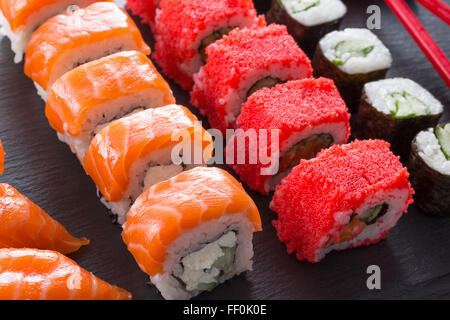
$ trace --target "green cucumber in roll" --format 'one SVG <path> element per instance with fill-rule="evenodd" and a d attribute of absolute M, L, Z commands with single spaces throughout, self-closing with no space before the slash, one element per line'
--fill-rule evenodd
<path fill-rule="evenodd" d="M 308 10 L 319 5 L 320 5 L 321 0 L 302 0 L 290 1 L 282 0 L 281 2 L 283 5 L 285 7 L 292 13 L 294 14 L 307 11 Z"/>
<path fill-rule="evenodd" d="M 390 111 L 393 117 L 397 119 L 401 119 L 430 114 L 430 109 L 423 101 L 411 94 L 406 91 L 400 92 L 394 92 L 390 94 L 389 99 L 393 100 L 394 109 Z"/>
<path fill-rule="evenodd" d="M 435 134 L 441 147 L 441 149 L 447 160 L 450 160 L 450 123 L 445 124 L 441 126 L 441 125 L 436 126 L 435 130 Z"/>
<path fill-rule="evenodd" d="M 336 45 L 334 49 L 335 50 L 333 64 L 337 66 L 345 64 L 350 58 L 357 57 L 367 57 L 370 52 L 372 52 L 375 47 L 374 45 L 368 44 L 365 42 L 350 40 L 343 40 Z"/>

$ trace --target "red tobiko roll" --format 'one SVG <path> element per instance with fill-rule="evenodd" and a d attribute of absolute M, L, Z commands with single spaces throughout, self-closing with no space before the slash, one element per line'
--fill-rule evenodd
<path fill-rule="evenodd" d="M 130 9 L 133 14 L 139 16 L 142 20 L 142 22 L 150 25 L 153 30 L 156 15 L 156 11 L 159 7 L 160 0 L 127 0 L 126 7 Z"/>
<path fill-rule="evenodd" d="M 161 0 L 160 5 L 160 10 L 156 18 L 155 35 L 156 42 L 155 46 L 154 59 L 161 67 L 166 75 L 177 82 L 184 90 L 191 90 L 193 83 L 192 77 L 206 61 L 207 57 L 205 50 L 207 46 L 237 27 L 249 27 L 258 22 L 256 12 L 252 0 Z"/>
<path fill-rule="evenodd" d="M 251 95 L 243 105 L 237 121 L 237 128 L 236 133 L 228 142 L 227 152 L 230 158 L 234 158 L 233 164 L 229 164 L 245 183 L 251 188 L 267 195 L 291 169 L 299 163 L 301 159 L 309 159 L 314 157 L 319 151 L 332 145 L 346 143 L 350 133 L 349 114 L 346 106 L 332 80 L 323 78 L 315 79 L 295 80 L 280 84 L 270 89 L 264 88 Z M 257 161 L 250 161 L 252 155 L 269 155 L 271 160 L 268 164 L 261 156 L 255 157 Z M 274 138 L 275 144 L 272 143 L 273 130 L 278 130 L 279 139 Z M 272 173 L 263 172 L 272 167 Z M 245 140 L 245 150 L 239 147 L 244 145 Z M 238 160 L 244 156 L 244 161 Z"/>
<path fill-rule="evenodd" d="M 191 95 L 191 103 L 198 108 L 203 115 L 207 115 L 211 126 L 224 132 L 228 128 L 234 128 L 236 119 L 239 115 L 242 103 L 253 93 L 263 87 L 272 87 L 277 83 L 310 77 L 312 73 L 310 61 L 303 51 L 299 48 L 294 39 L 288 34 L 285 26 L 273 25 L 250 28 L 235 29 L 221 39 L 208 46 L 206 52 L 208 56 L 207 62 L 194 77 L 194 85 Z"/>
<path fill-rule="evenodd" d="M 382 140 L 357 140 L 349 144 L 332 147 L 319 153 L 315 159 L 302 161 L 281 183 L 277 188 L 270 206 L 278 215 L 278 219 L 273 222 L 280 240 L 286 244 L 288 253 L 296 252 L 297 259 L 318 262 L 330 251 L 339 250 L 376 243 L 385 238 L 412 202 L 413 191 L 408 180 L 409 175 L 407 170 L 390 150 L 390 144 Z"/>

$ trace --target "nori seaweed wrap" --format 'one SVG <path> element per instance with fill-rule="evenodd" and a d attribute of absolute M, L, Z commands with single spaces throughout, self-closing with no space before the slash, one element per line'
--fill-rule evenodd
<path fill-rule="evenodd" d="M 368 83 L 364 86 L 358 113 L 356 115 L 355 128 L 352 134 L 359 139 L 382 139 L 390 142 L 392 151 L 401 157 L 402 161 L 407 161 L 410 151 L 411 141 L 418 132 L 427 128 L 436 126 L 443 112 L 442 104 L 437 100 L 426 90 L 412 80 L 400 78 L 394 78 Z"/>
<path fill-rule="evenodd" d="M 450 140 L 450 124 L 448 123 L 420 132 L 411 143 L 411 152 L 408 166 L 411 176 L 411 181 L 415 191 L 415 202 L 420 209 L 425 213 L 431 215 L 446 216 L 450 216 L 450 152 L 449 148 Z M 445 131 L 446 137 L 441 137 L 442 141 L 439 141 L 439 131 Z"/>
<path fill-rule="evenodd" d="M 288 31 L 294 38 L 309 57 L 312 57 L 319 41 L 325 34 L 338 29 L 347 11 L 345 5 L 339 0 L 272 0 L 271 8 L 267 14 L 267 22 L 272 23 L 285 24 Z M 328 12 L 327 14 L 322 13 L 324 10 Z"/>

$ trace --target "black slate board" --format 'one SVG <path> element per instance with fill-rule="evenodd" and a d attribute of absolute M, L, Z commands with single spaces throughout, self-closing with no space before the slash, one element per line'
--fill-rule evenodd
<path fill-rule="evenodd" d="M 321 263 L 313 264 L 297 261 L 294 256 L 286 253 L 284 245 L 278 241 L 271 223 L 276 215 L 267 208 L 271 197 L 263 197 L 254 192 L 248 191 L 259 207 L 262 216 L 264 231 L 256 234 L 254 244 L 255 248 L 254 271 L 238 277 L 217 288 L 213 292 L 202 294 L 198 299 L 297 299 L 438 298 L 450 298 L 450 218 L 428 218 L 412 206 L 386 240 L 374 246 L 330 253 Z M 75 235 L 88 237 L 92 241 L 90 245 L 71 255 L 80 265 L 105 280 L 127 289 L 133 293 L 135 299 L 162 299 L 155 288 L 147 284 L 148 278 L 138 267 L 122 242 L 120 235 L 120 226 L 112 224 L 107 211 L 98 200 L 95 187 L 67 146 L 59 142 L 46 120 L 44 113 L 44 104 L 36 94 L 32 83 L 23 73 L 23 64 L 14 65 L 9 40 L 3 37 L 0 41 L 0 136 L 7 151 L 6 162 L 7 170 L 5 175 L 0 177 L 0 182 L 8 182 L 42 207 L 51 215 L 62 223 Z M 379 4 L 382 11 L 382 29 L 375 31 L 391 50 L 395 61 L 388 77 L 399 76 L 408 77 L 420 83 L 434 94 L 448 108 L 450 100 L 448 88 L 401 25 L 382 1 L 354 1 L 345 1 L 349 10 L 342 26 L 364 27 L 367 17 L 366 10 L 368 5 Z M 449 27 L 413 1 L 409 1 L 411 7 L 446 53 L 450 54 Z M 381 267 L 382 290 L 369 291 L 366 286 L 366 268 L 373 263 Z M 188 94 L 169 81 L 179 104 L 188 105 Z M 151 32 L 147 26 L 140 24 L 135 16 L 138 24 L 148 42 L 153 44 Z M 269 6 L 269 1 L 255 1 L 260 12 L 265 12 Z M 450 119 L 450 113 L 447 108 L 443 121 Z"/>

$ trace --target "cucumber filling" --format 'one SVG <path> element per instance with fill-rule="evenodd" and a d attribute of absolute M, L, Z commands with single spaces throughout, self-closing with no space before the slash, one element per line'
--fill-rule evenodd
<path fill-rule="evenodd" d="M 319 5 L 321 1 L 319 0 L 281 0 L 281 4 L 290 12 L 293 14 L 304 12 L 310 9 Z"/>
<path fill-rule="evenodd" d="M 351 41 L 343 40 L 337 44 L 333 50 L 335 59 L 332 61 L 335 66 L 340 66 L 346 63 L 350 59 L 354 57 L 364 57 L 364 58 L 368 56 L 370 52 L 372 52 L 375 47 L 374 45 L 371 45 L 366 42 L 353 40 Z"/>
<path fill-rule="evenodd" d="M 438 141 L 442 151 L 446 159 L 446 160 L 450 160 L 450 123 L 449 123 L 442 125 L 438 125 L 435 129 L 435 135 Z"/>
<path fill-rule="evenodd" d="M 383 203 L 373 207 L 367 210 L 361 215 L 355 213 L 351 217 L 349 223 L 340 230 L 338 240 L 336 243 L 333 237 L 330 237 L 325 246 L 325 248 L 329 247 L 335 244 L 344 242 L 349 241 L 355 238 L 360 234 L 361 234 L 366 227 L 373 224 L 386 214 L 389 208 L 387 204 Z"/>
<path fill-rule="evenodd" d="M 330 147 L 334 141 L 333 137 L 329 134 L 317 134 L 304 139 L 293 146 L 280 158 L 280 166 L 279 171 L 284 172 L 290 168 L 297 165 L 301 159 L 310 159 L 316 156 L 317 153 L 323 149 Z"/>
<path fill-rule="evenodd" d="M 257 81 L 249 90 L 247 94 L 247 98 L 248 97 L 252 94 L 260 89 L 265 88 L 269 88 L 269 89 L 282 82 L 281 80 L 267 76 L 269 77 L 266 77 Z"/>
<path fill-rule="evenodd" d="M 182 272 L 177 278 L 185 287 L 187 291 L 192 291 L 196 290 L 205 291 L 209 291 L 215 288 L 218 284 L 221 277 L 226 274 L 232 272 L 234 264 L 237 245 L 237 236 L 235 231 L 229 231 L 223 235 L 217 240 L 206 245 L 201 249 L 187 255 L 181 260 Z"/>
<path fill-rule="evenodd" d="M 199 49 L 199 52 L 201 56 L 203 63 L 206 63 L 207 60 L 206 47 L 217 40 L 221 39 L 224 35 L 227 35 L 230 31 L 234 29 L 236 27 L 224 27 L 215 31 L 206 37 L 202 39 Z"/>
<path fill-rule="evenodd" d="M 388 101 L 391 115 L 397 119 L 402 119 L 409 118 L 417 116 L 430 114 L 431 112 L 428 106 L 421 100 L 406 91 L 396 92 L 391 93 L 388 97 Z"/>

